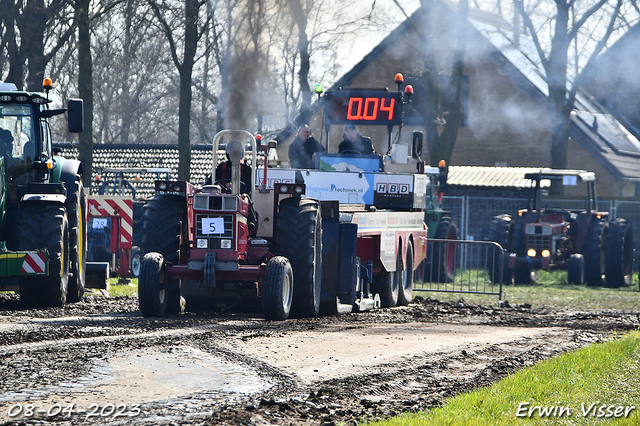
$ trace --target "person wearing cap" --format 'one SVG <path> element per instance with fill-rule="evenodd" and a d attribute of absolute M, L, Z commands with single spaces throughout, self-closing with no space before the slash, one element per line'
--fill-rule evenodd
<path fill-rule="evenodd" d="M 345 128 L 343 136 L 344 140 L 339 144 L 338 149 L 339 153 L 357 153 L 367 155 L 375 155 L 376 153 L 372 145 L 371 139 L 368 137 L 364 137 L 360 135 L 355 126 L 349 123 Z"/>
<path fill-rule="evenodd" d="M 315 154 L 319 152 L 325 152 L 325 148 L 312 136 L 310 136 L 310 129 L 308 124 L 303 124 L 299 129 L 297 135 L 289 147 L 288 154 L 290 162 L 292 168 L 311 169 L 315 168 Z"/>

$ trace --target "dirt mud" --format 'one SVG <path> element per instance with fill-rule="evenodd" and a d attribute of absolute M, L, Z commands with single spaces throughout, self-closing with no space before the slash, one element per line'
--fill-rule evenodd
<path fill-rule="evenodd" d="M 16 296 L 0 295 L 0 424 L 141 424 L 264 425 L 268 424 L 311 425 L 351 424 L 439 406 L 453 395 L 493 383 L 508 374 L 553 356 L 639 328 L 640 314 L 617 312 L 556 312 L 524 305 L 511 307 L 481 306 L 418 297 L 407 307 L 327 317 L 270 322 L 261 319 L 259 312 L 195 312 L 158 319 L 140 317 L 136 299 L 89 297 L 79 303 L 53 309 L 24 309 Z"/>

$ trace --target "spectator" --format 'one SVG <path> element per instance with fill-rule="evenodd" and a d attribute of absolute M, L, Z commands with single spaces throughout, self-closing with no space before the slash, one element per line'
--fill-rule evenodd
<path fill-rule="evenodd" d="M 367 155 L 375 155 L 376 153 L 372 146 L 371 138 L 360 135 L 355 126 L 351 124 L 345 125 L 344 136 L 344 140 L 338 146 L 339 153 L 357 153 Z"/>
<path fill-rule="evenodd" d="M 309 125 L 305 124 L 299 127 L 298 134 L 289 147 L 288 154 L 291 165 L 292 168 L 311 169 L 315 168 L 315 156 L 317 152 L 325 152 L 324 147 L 312 136 L 310 136 L 310 130 Z"/>
<path fill-rule="evenodd" d="M 14 139 L 10 131 L 5 129 L 0 128 L 0 155 L 7 155 L 11 156 L 13 151 L 13 143 Z"/>

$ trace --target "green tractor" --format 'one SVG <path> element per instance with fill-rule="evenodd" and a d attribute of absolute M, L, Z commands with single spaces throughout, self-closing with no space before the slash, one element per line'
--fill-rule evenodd
<path fill-rule="evenodd" d="M 44 92 L 18 91 L 13 83 L 0 83 L 0 291 L 18 291 L 22 302 L 27 306 L 57 306 L 81 300 L 85 289 L 86 247 L 86 202 L 82 176 L 83 170 L 80 162 L 53 155 L 49 118 L 68 112 L 69 131 L 76 133 L 83 131 L 83 100 L 71 99 L 65 109 L 50 109 L 49 91 L 52 87 L 50 79 L 46 78 L 43 84 Z"/>
<path fill-rule="evenodd" d="M 424 282 L 437 282 L 442 283 L 453 282 L 456 271 L 456 244 L 446 242 L 441 240 L 459 240 L 459 231 L 455 220 L 450 211 L 444 210 L 441 205 L 443 192 L 446 185 L 447 175 L 447 169 L 445 161 L 441 160 L 437 169 L 433 167 L 425 167 L 425 173 L 430 177 L 428 204 L 425 210 L 425 222 L 428 227 L 428 243 L 427 254 L 422 267 L 422 278 Z"/>

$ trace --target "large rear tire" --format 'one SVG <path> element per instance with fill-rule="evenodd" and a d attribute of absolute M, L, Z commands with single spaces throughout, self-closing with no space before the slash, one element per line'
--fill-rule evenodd
<path fill-rule="evenodd" d="M 514 224 L 512 217 L 506 214 L 495 216 L 490 225 L 490 240 L 499 244 L 504 249 L 502 255 L 498 252 L 499 248 L 495 247 L 492 252 L 487 253 L 487 259 L 488 263 L 487 267 L 491 281 L 498 284 L 502 281 L 502 284 L 510 284 L 512 280 L 511 272 L 508 266 L 508 255 L 510 247 Z M 500 279 L 500 272 L 502 269 L 502 276 Z"/>
<path fill-rule="evenodd" d="M 430 242 L 427 248 L 427 257 L 424 264 L 424 282 L 436 282 L 445 283 L 454 281 L 456 270 L 456 243 L 436 243 Z M 459 232 L 455 220 L 449 216 L 442 216 L 434 234 L 434 239 L 459 240 Z"/>
<path fill-rule="evenodd" d="M 593 219 L 587 231 L 583 248 L 583 253 L 585 268 L 585 280 L 589 286 L 602 286 L 604 283 L 602 278 L 604 273 L 604 240 L 605 222 L 602 220 Z"/>
<path fill-rule="evenodd" d="M 138 291 L 139 307 L 141 312 L 144 317 L 162 317 L 167 313 L 168 299 L 168 289 L 165 284 L 164 257 L 159 253 L 152 252 L 145 255 L 141 263 L 140 275 L 138 285 Z"/>
<path fill-rule="evenodd" d="M 23 303 L 29 306 L 60 306 L 66 303 L 68 287 L 69 269 L 69 229 L 66 209 L 62 205 L 35 203 L 26 203 L 21 206 L 20 227 L 20 249 L 27 250 L 47 249 L 49 253 L 49 276 L 25 276 L 20 279 L 20 296 Z"/>
<path fill-rule="evenodd" d="M 280 321 L 288 318 L 291 309 L 293 298 L 293 289 L 294 277 L 292 268 L 287 258 L 280 256 L 276 256 L 269 260 L 263 282 L 262 297 L 263 312 L 266 320 L 276 320 Z"/>
<path fill-rule="evenodd" d="M 276 254 L 288 259 L 292 267 L 294 279 L 293 298 L 290 315 L 297 317 L 310 317 L 319 315 L 320 306 L 322 275 L 322 223 L 320 203 L 312 199 L 295 197 L 280 200 L 276 231 Z"/>
<path fill-rule="evenodd" d="M 70 257 L 71 265 L 68 286 L 67 302 L 77 302 L 81 300 L 84 294 L 85 288 L 86 262 L 87 239 L 86 234 L 86 201 L 82 179 L 82 176 L 77 175 L 76 178 L 74 191 L 67 203 L 69 225 L 70 241 Z"/>
<path fill-rule="evenodd" d="M 608 228 L 605 241 L 605 274 L 607 287 L 614 287 L 614 288 L 631 285 L 632 280 L 633 254 L 633 231 L 631 223 L 621 217 L 609 222 Z"/>
<path fill-rule="evenodd" d="M 179 264 L 179 252 L 183 229 L 183 225 L 186 220 L 186 202 L 183 196 L 169 194 L 159 194 L 152 198 L 144 208 L 140 226 L 142 236 L 141 243 L 141 250 L 145 253 L 155 252 L 161 254 L 165 263 Z M 171 279 L 167 285 L 167 306 L 164 313 L 170 314 L 183 313 L 186 307 L 186 302 L 181 293 L 181 280 Z M 142 265 L 139 273 L 142 274 Z"/>
<path fill-rule="evenodd" d="M 407 306 L 412 299 L 412 296 L 414 284 L 414 261 L 413 244 L 409 241 L 407 246 L 406 261 L 406 265 L 403 265 L 402 280 L 399 286 L 398 293 L 398 297 L 397 306 Z"/>

